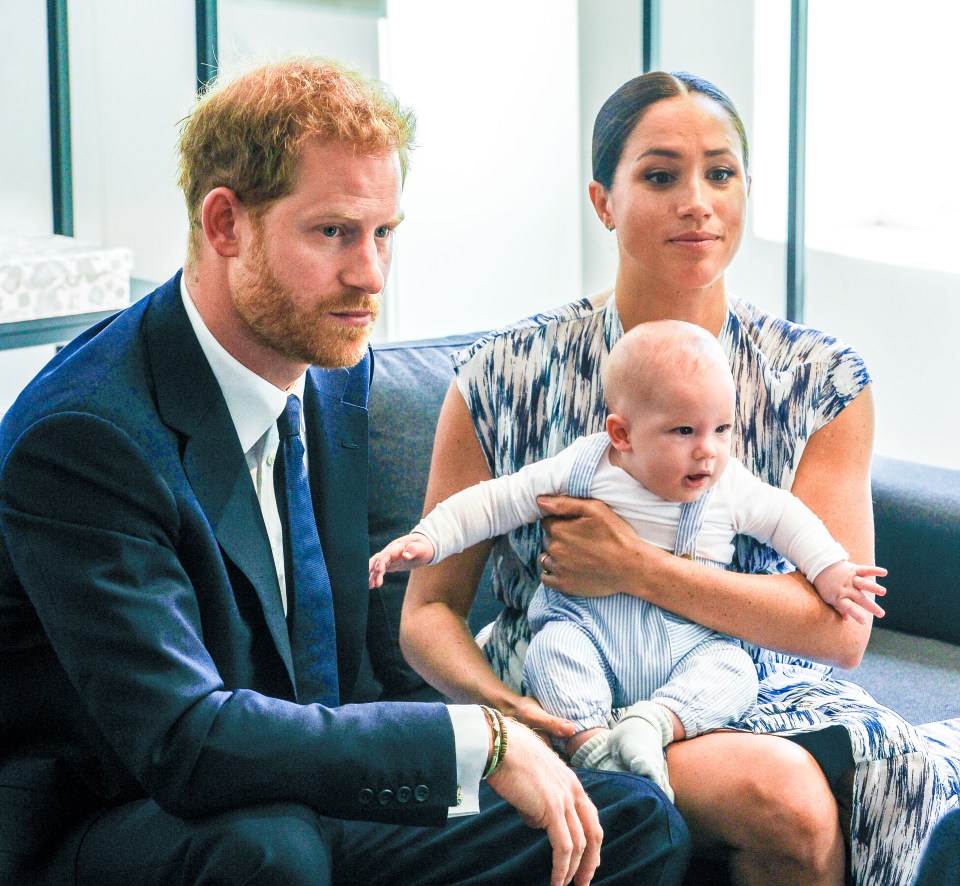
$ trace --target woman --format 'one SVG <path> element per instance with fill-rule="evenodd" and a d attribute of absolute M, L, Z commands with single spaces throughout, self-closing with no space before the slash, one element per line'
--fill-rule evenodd
<path fill-rule="evenodd" d="M 536 526 L 519 530 L 493 546 L 497 592 L 507 606 L 481 651 L 464 625 L 490 545 L 483 545 L 411 576 L 400 635 L 407 658 L 430 682 L 458 701 L 484 701 L 553 736 L 568 737 L 572 728 L 519 694 L 520 665 L 529 635 L 524 608 L 537 583 L 578 595 L 629 593 L 745 642 L 756 660 L 761 683 L 760 708 L 735 731 L 713 733 L 670 746 L 668 764 L 676 801 L 701 847 L 728 846 L 731 869 L 739 883 L 842 883 L 848 841 L 857 883 L 908 883 L 928 826 L 952 800 L 917 732 L 853 685 L 827 679 L 829 665 L 854 666 L 864 653 L 871 626 L 843 619 L 769 549 L 744 539 L 731 573 L 712 569 L 647 546 L 598 501 L 544 498 L 546 540 Z M 594 131 L 591 199 L 601 221 L 617 236 L 619 259 L 615 291 L 531 318 L 484 339 L 457 357 L 457 375 L 440 414 L 426 509 L 460 489 L 556 452 L 578 436 L 603 429 L 604 409 L 599 373 L 615 340 L 638 323 L 667 318 L 694 322 L 720 338 L 739 386 L 735 454 L 761 479 L 790 489 L 818 514 L 855 562 L 873 563 L 873 531 L 869 478 L 873 425 L 869 377 L 858 355 L 838 340 L 776 319 L 726 294 L 723 275 L 741 243 L 749 185 L 747 139 L 731 101 L 713 85 L 689 75 L 652 73 L 627 82 L 601 108 Z M 806 733 L 794 741 L 775 734 L 789 731 Z"/>

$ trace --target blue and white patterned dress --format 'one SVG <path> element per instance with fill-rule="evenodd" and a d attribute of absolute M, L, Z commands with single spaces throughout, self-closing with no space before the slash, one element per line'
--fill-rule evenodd
<path fill-rule="evenodd" d="M 856 684 L 831 678 L 828 666 L 750 646 L 761 682 L 757 711 L 737 727 L 760 733 L 799 733 L 839 725 L 849 733 L 855 765 L 851 841 L 852 863 L 856 884 L 899 886 L 910 883 L 930 826 L 960 799 L 960 719 L 917 729 L 875 701 Z M 623 331 L 611 292 L 528 318 L 485 337 L 454 357 L 457 383 L 471 414 L 492 475 L 510 474 L 526 464 L 560 452 L 577 438 L 604 430 L 605 411 L 601 379 L 604 362 Z M 846 344 L 822 333 L 775 317 L 732 297 L 719 340 L 728 356 L 739 393 L 733 454 L 763 481 L 790 490 L 807 439 L 844 409 L 871 380 L 860 356 Z M 496 541 L 493 549 L 494 591 L 505 605 L 484 647 L 495 673 L 519 692 L 523 658 L 530 638 L 525 608 L 539 583 L 537 562 L 543 536 L 538 523 L 522 527 Z M 769 548 L 749 538 L 739 536 L 733 568 L 748 573 L 789 572 L 794 568 Z"/>

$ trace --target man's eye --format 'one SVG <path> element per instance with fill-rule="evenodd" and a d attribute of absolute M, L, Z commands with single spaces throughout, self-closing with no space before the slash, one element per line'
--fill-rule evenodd
<path fill-rule="evenodd" d="M 380 239 L 384 239 L 388 237 L 392 232 L 391 228 L 384 226 L 380 226 L 375 231 L 375 236 Z"/>
<path fill-rule="evenodd" d="M 340 230 L 339 226 L 333 225 L 326 225 L 321 228 L 322 235 L 329 238 L 335 237 L 339 234 Z"/>

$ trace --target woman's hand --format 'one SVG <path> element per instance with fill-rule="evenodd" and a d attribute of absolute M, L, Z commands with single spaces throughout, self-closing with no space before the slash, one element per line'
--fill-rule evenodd
<path fill-rule="evenodd" d="M 576 727 L 574 723 L 568 720 L 551 715 L 544 710 L 534 698 L 516 695 L 501 704 L 500 710 L 506 715 L 512 717 L 527 726 L 544 739 L 555 738 L 563 740 L 569 739 L 576 731 Z"/>
<path fill-rule="evenodd" d="M 627 592 L 642 597 L 646 582 L 652 580 L 668 554 L 641 540 L 630 526 L 601 501 L 563 496 L 541 496 L 537 501 L 544 514 L 545 550 L 539 561 L 542 571 L 542 581 L 548 587 L 574 596 L 597 597 Z"/>

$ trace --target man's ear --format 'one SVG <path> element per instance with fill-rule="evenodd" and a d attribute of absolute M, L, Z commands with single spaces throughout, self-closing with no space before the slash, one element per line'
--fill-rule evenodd
<path fill-rule="evenodd" d="M 608 414 L 606 421 L 606 430 L 613 446 L 619 451 L 627 452 L 631 450 L 629 434 L 629 427 L 625 419 L 617 414 Z"/>
<path fill-rule="evenodd" d="M 231 189 L 224 187 L 219 187 L 210 191 L 204 199 L 201 210 L 201 222 L 205 238 L 215 252 L 222 257 L 236 257 L 239 252 L 239 229 L 248 219 L 248 214 L 239 200 Z"/>

